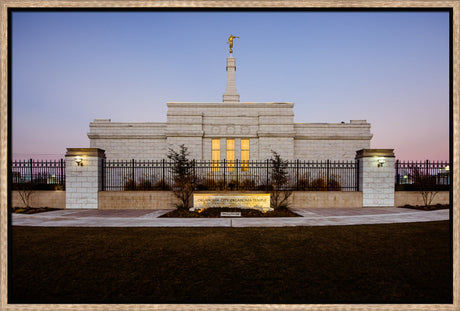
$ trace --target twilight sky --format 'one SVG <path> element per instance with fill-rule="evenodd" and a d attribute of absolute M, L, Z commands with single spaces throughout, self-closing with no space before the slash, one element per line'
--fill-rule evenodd
<path fill-rule="evenodd" d="M 365 119 L 370 122 L 373 135 L 371 148 L 393 148 L 399 160 L 449 160 L 449 16 L 446 12 L 257 12 L 13 12 L 12 17 L 12 143 L 13 159 L 47 159 L 64 156 L 67 147 L 89 147 L 89 122 L 96 118 L 109 118 L 114 122 L 166 122 L 166 102 L 221 102 L 226 84 L 225 66 L 228 55 L 227 37 L 231 34 L 236 35 L 233 54 L 236 59 L 236 86 L 242 102 L 294 102 L 295 123 L 338 123 L 355 119 Z"/>

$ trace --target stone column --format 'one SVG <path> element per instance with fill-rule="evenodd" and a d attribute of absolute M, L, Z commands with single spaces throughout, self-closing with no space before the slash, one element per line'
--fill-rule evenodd
<path fill-rule="evenodd" d="M 393 149 L 363 149 L 357 151 L 356 158 L 359 162 L 359 189 L 363 194 L 363 207 L 394 207 L 394 170 L 395 158 Z"/>
<path fill-rule="evenodd" d="M 223 102 L 226 103 L 232 103 L 239 102 L 239 95 L 237 92 L 235 82 L 235 76 L 236 66 L 235 59 L 231 54 L 230 56 L 227 60 L 227 64 L 226 68 L 227 72 L 227 84 L 225 92 L 223 96 Z"/>
<path fill-rule="evenodd" d="M 98 209 L 98 193 L 102 187 L 102 161 L 105 157 L 105 151 L 97 148 L 67 148 L 67 152 L 65 156 L 66 162 L 66 209 Z"/>

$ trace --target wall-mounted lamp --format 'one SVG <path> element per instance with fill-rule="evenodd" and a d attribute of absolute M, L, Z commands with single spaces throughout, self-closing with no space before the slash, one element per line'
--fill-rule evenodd
<path fill-rule="evenodd" d="M 385 160 L 384 158 L 380 158 L 376 161 L 378 161 L 378 165 L 376 166 L 380 167 L 383 167 L 384 166 Z"/>
<path fill-rule="evenodd" d="M 449 172 L 450 168 L 448 164 L 447 166 L 444 167 L 444 170 L 447 172 Z"/>
<path fill-rule="evenodd" d="M 81 156 L 77 156 L 74 158 L 77 165 L 78 166 L 83 166 L 82 159 L 82 157 Z"/>

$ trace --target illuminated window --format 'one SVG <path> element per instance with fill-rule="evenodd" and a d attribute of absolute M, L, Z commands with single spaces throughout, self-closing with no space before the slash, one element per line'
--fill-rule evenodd
<path fill-rule="evenodd" d="M 227 171 L 234 171 L 235 149 L 235 140 L 233 139 L 227 139 L 227 146 L 226 151 L 227 157 Z"/>
<path fill-rule="evenodd" d="M 249 171 L 249 139 L 242 139 L 241 142 L 241 171 Z"/>
<path fill-rule="evenodd" d="M 220 139 L 212 139 L 212 171 L 220 171 Z"/>

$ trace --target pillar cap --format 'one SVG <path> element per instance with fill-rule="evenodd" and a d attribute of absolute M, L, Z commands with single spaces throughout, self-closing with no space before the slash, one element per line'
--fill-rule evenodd
<path fill-rule="evenodd" d="M 104 150 L 97 148 L 67 148 L 66 157 L 85 156 L 90 157 L 94 157 L 105 158 L 105 150 Z"/>
<path fill-rule="evenodd" d="M 394 153 L 394 149 L 361 149 L 356 152 L 356 159 L 367 157 L 395 157 Z"/>

